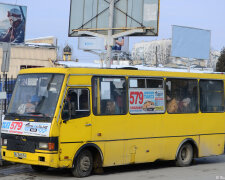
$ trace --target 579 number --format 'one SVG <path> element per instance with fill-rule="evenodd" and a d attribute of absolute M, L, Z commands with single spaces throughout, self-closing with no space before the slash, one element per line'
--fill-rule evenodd
<path fill-rule="evenodd" d="M 130 104 L 137 104 L 139 101 L 139 104 L 142 104 L 144 99 L 144 95 L 142 91 L 138 92 L 140 91 L 132 91 L 134 92 L 130 92 Z"/>
<path fill-rule="evenodd" d="M 12 130 L 21 130 L 23 123 L 21 122 L 12 122 L 10 128 Z"/>

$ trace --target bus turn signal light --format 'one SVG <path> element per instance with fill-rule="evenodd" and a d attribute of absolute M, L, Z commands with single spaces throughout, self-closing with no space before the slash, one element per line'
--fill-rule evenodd
<path fill-rule="evenodd" d="M 54 150 L 55 148 L 55 143 L 48 143 L 48 149 L 50 150 Z"/>

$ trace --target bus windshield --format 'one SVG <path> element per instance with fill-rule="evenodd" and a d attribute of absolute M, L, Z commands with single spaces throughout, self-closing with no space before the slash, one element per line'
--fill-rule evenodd
<path fill-rule="evenodd" d="M 36 118 L 41 117 L 53 117 L 60 92 L 64 76 L 65 75 L 59 74 L 23 74 L 18 76 L 17 80 L 11 100 L 7 111 L 7 115 L 11 115 L 17 117 L 24 116 L 32 116 Z"/>

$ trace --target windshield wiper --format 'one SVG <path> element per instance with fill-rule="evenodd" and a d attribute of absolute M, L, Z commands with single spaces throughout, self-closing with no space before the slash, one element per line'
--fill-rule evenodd
<path fill-rule="evenodd" d="M 25 114 L 33 115 L 36 116 L 34 115 L 45 117 L 49 117 L 47 116 L 43 113 L 37 112 L 29 112 Z"/>
<path fill-rule="evenodd" d="M 22 114 L 14 113 L 7 113 L 5 114 L 10 116 L 17 117 L 18 117 Z"/>
<path fill-rule="evenodd" d="M 17 119 L 21 120 L 21 114 L 15 113 L 7 113 L 4 115 L 9 116 L 10 116 L 16 119 L 19 118 Z"/>

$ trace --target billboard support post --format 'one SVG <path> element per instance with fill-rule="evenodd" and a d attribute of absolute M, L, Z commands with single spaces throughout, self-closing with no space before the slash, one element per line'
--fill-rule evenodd
<path fill-rule="evenodd" d="M 112 0 L 110 1 L 109 12 L 109 28 L 108 32 L 107 45 L 107 51 L 106 62 L 107 60 L 106 64 L 107 68 L 110 68 L 111 64 L 111 52 L 112 48 L 111 50 L 113 43 L 114 39 L 112 37 L 113 20 L 114 12 L 114 0 Z"/>

